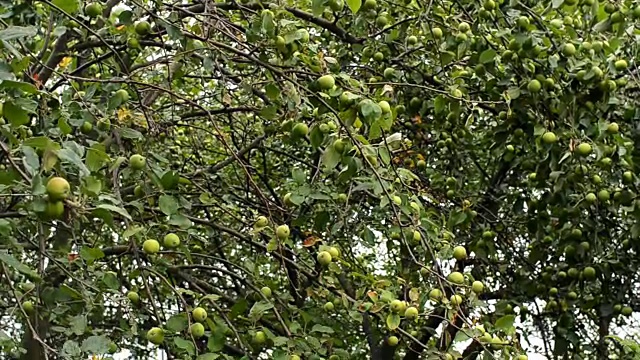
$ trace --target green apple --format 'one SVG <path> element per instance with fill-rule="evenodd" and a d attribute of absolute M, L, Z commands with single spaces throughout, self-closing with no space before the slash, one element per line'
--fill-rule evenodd
<path fill-rule="evenodd" d="M 474 281 L 472 284 L 472 291 L 477 294 L 479 294 L 483 292 L 484 290 L 484 284 L 480 281 Z"/>
<path fill-rule="evenodd" d="M 550 132 L 545 132 L 542 137 L 543 144 L 544 143 L 549 145 L 554 143 L 557 141 L 557 137 L 555 134 L 555 133 L 548 131 Z"/>
<path fill-rule="evenodd" d="M 318 253 L 317 257 L 317 261 L 318 261 L 320 265 L 325 266 L 329 265 L 332 261 L 332 257 L 330 253 L 327 251 L 322 251 Z"/>
<path fill-rule="evenodd" d="M 450 297 L 450 303 L 454 306 L 459 306 L 461 303 L 462 305 L 463 300 L 462 296 L 457 294 L 455 294 Z"/>
<path fill-rule="evenodd" d="M 163 243 L 164 247 L 169 248 L 177 248 L 180 244 L 180 239 L 178 235 L 174 233 L 170 233 L 164 236 Z"/>
<path fill-rule="evenodd" d="M 151 26 L 149 22 L 142 20 L 144 21 L 140 21 L 135 24 L 134 29 L 137 34 L 141 36 L 147 35 L 151 30 Z"/>
<path fill-rule="evenodd" d="M 147 340 L 153 344 L 157 345 L 161 344 L 164 340 L 164 332 L 161 328 L 155 327 L 154 327 L 148 331 L 146 335 Z"/>
<path fill-rule="evenodd" d="M 60 219 L 63 217 L 65 209 L 63 201 L 48 201 L 46 205 L 45 211 L 44 213 L 46 217 L 46 218 L 54 220 L 56 219 Z"/>
<path fill-rule="evenodd" d="M 431 300 L 438 301 L 441 299 L 442 299 L 443 294 L 441 290 L 436 288 L 433 288 L 429 293 L 429 297 Z"/>
<path fill-rule="evenodd" d="M 69 195 L 70 191 L 70 186 L 66 179 L 59 177 L 52 177 L 47 183 L 46 187 L 46 191 L 48 195 L 50 201 L 58 201 L 66 199 Z"/>
<path fill-rule="evenodd" d="M 158 253 L 160 249 L 160 245 L 158 241 L 154 239 L 148 239 L 144 241 L 143 246 L 143 251 L 147 254 L 154 254 Z"/>
<path fill-rule="evenodd" d="M 207 317 L 207 313 L 205 309 L 201 307 L 197 307 L 192 310 L 192 317 L 195 321 L 200 323 L 204 322 Z"/>
<path fill-rule="evenodd" d="M 391 108 L 389 103 L 386 101 L 383 100 L 378 103 L 381 109 L 383 114 L 387 114 L 391 112 Z"/>
<path fill-rule="evenodd" d="M 330 312 L 334 310 L 335 308 L 335 304 L 334 306 L 333 302 L 326 302 L 323 307 L 325 311 Z"/>
<path fill-rule="evenodd" d="M 267 298 L 270 298 L 272 295 L 272 290 L 267 286 L 265 286 L 260 289 L 260 290 L 263 295 Z"/>
<path fill-rule="evenodd" d="M 120 89 L 116 91 L 115 96 L 119 98 L 123 102 L 125 102 L 129 100 L 129 93 L 124 89 Z"/>
<path fill-rule="evenodd" d="M 398 345 L 399 341 L 399 339 L 395 336 L 389 336 L 387 339 L 387 344 L 390 346 L 394 347 Z"/>
<path fill-rule="evenodd" d="M 339 258 L 340 254 L 340 252 L 338 248 L 331 246 L 333 247 L 329 247 L 328 251 L 332 258 L 332 259 L 336 259 Z"/>
<path fill-rule="evenodd" d="M 34 312 L 35 308 L 33 302 L 29 301 L 25 301 L 22 303 L 22 307 L 27 314 L 30 314 Z"/>
<path fill-rule="evenodd" d="M 102 5 L 98 2 L 94 2 L 87 4 L 84 9 L 85 14 L 89 17 L 91 18 L 95 18 L 101 15 L 103 11 L 103 9 Z"/>
<path fill-rule="evenodd" d="M 81 125 L 80 130 L 83 134 L 87 134 L 91 132 L 93 130 L 93 126 L 91 122 L 86 121 Z"/>
<path fill-rule="evenodd" d="M 197 339 L 202 337 L 203 335 L 204 337 L 205 330 L 204 325 L 200 323 L 195 323 L 190 326 L 189 331 L 189 332 L 193 337 Z"/>
<path fill-rule="evenodd" d="M 146 160 L 144 156 L 137 154 L 135 154 L 130 157 L 129 162 L 129 166 L 134 170 L 141 170 L 145 167 L 146 163 Z"/>
<path fill-rule="evenodd" d="M 265 343 L 267 339 L 266 334 L 262 331 L 257 331 L 255 334 L 253 339 L 254 343 L 259 344 L 263 344 Z"/>
<path fill-rule="evenodd" d="M 262 228 L 266 227 L 269 223 L 268 219 L 264 216 L 259 216 L 256 220 L 254 224 L 255 227 L 258 228 Z"/>
<path fill-rule="evenodd" d="M 410 306 L 412 307 L 408 307 L 405 311 L 404 316 L 409 319 L 413 319 L 417 317 L 419 315 L 419 311 L 416 307 Z"/>
<path fill-rule="evenodd" d="M 530 81 L 527 86 L 528 91 L 532 93 L 537 93 L 541 91 L 542 85 L 537 79 L 534 79 Z"/>
<path fill-rule="evenodd" d="M 590 144 L 586 143 L 580 143 L 575 149 L 576 153 L 579 155 L 583 156 L 587 156 L 592 153 L 592 148 Z"/>
<path fill-rule="evenodd" d="M 333 76 L 328 74 L 329 75 L 324 75 L 320 77 L 317 81 L 318 85 L 319 86 L 321 90 L 329 90 L 335 86 L 335 80 Z"/>
<path fill-rule="evenodd" d="M 287 239 L 290 235 L 290 230 L 288 226 L 289 225 L 283 224 L 285 225 L 281 225 L 276 228 L 276 235 L 278 239 L 283 240 Z"/>
<path fill-rule="evenodd" d="M 453 256 L 456 260 L 460 261 L 466 259 L 467 255 L 467 253 L 465 247 L 461 246 L 456 246 L 453 250 Z"/>
<path fill-rule="evenodd" d="M 455 284 L 460 285 L 464 283 L 464 275 L 461 273 L 456 271 L 449 274 L 448 279 L 451 282 Z"/>
<path fill-rule="evenodd" d="M 140 299 L 139 295 L 137 292 L 133 291 L 129 291 L 127 294 L 127 298 L 133 303 L 135 304 L 139 303 Z"/>
<path fill-rule="evenodd" d="M 299 139 L 304 137 L 308 134 L 309 130 L 307 124 L 303 123 L 298 123 L 292 128 L 291 133 L 291 137 L 294 139 Z"/>
<path fill-rule="evenodd" d="M 392 301 L 391 300 L 390 307 L 391 311 L 395 313 L 402 313 L 406 308 L 406 303 L 403 301 L 396 299 Z"/>

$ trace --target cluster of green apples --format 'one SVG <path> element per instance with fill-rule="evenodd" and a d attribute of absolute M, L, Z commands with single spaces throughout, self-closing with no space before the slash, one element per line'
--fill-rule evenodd
<path fill-rule="evenodd" d="M 162 246 L 168 249 L 175 249 L 180 245 L 181 241 L 179 235 L 173 233 L 169 233 L 164 236 Z M 152 239 L 146 239 L 143 243 L 143 250 L 145 254 L 152 255 L 157 254 L 160 250 L 160 244 L 158 240 Z"/>
<path fill-rule="evenodd" d="M 71 191 L 69 182 L 64 177 L 51 177 L 46 185 L 47 201 L 43 214 L 45 218 L 53 220 L 62 218 L 65 210 L 65 205 L 64 201 L 69 198 Z"/>

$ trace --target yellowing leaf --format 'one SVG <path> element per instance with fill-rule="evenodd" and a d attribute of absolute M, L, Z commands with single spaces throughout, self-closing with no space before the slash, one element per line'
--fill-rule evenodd
<path fill-rule="evenodd" d="M 69 66 L 73 59 L 72 57 L 65 57 L 60 61 L 59 66 L 59 67 L 63 69 Z"/>
<path fill-rule="evenodd" d="M 119 108 L 117 111 L 117 118 L 119 122 L 123 122 L 127 120 L 131 115 L 131 113 L 128 109 L 124 108 Z"/>

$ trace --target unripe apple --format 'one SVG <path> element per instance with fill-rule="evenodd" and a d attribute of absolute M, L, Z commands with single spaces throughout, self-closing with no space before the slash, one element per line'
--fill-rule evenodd
<path fill-rule="evenodd" d="M 29 301 L 25 301 L 22 303 L 22 307 L 27 314 L 30 314 L 34 312 L 35 308 L 33 302 Z"/>
<path fill-rule="evenodd" d="M 334 247 L 330 247 L 327 251 L 329 252 L 332 258 L 333 259 L 331 260 L 336 259 L 340 256 L 340 252 L 338 248 Z"/>
<path fill-rule="evenodd" d="M 461 303 L 462 305 L 463 300 L 462 296 L 458 295 L 459 294 L 455 294 L 451 296 L 450 301 L 453 306 L 459 306 Z"/>
<path fill-rule="evenodd" d="M 180 239 L 178 235 L 173 233 L 166 234 L 163 240 L 163 245 L 167 248 L 177 248 L 180 244 Z"/>
<path fill-rule="evenodd" d="M 119 98 L 123 102 L 127 102 L 129 99 L 129 93 L 124 89 L 120 89 L 116 91 L 115 96 Z"/>
<path fill-rule="evenodd" d="M 146 335 L 147 340 L 153 344 L 157 345 L 161 344 L 164 340 L 164 332 L 161 328 L 155 327 L 154 327 L 148 331 Z"/>
<path fill-rule="evenodd" d="M 52 177 L 47 183 L 46 187 L 46 191 L 48 195 L 50 201 L 58 201 L 66 199 L 69 195 L 70 191 L 70 186 L 67 180 L 61 177 Z"/>
<path fill-rule="evenodd" d="M 399 313 L 403 312 L 406 308 L 406 303 L 400 300 L 396 299 L 390 303 L 390 307 L 391 311 L 395 313 Z"/>
<path fill-rule="evenodd" d="M 267 226 L 268 224 L 268 219 L 264 216 L 259 216 L 256 220 L 255 224 L 253 225 L 257 228 L 262 228 Z"/>
<path fill-rule="evenodd" d="M 318 253 L 317 257 L 317 261 L 318 261 L 320 265 L 326 266 L 330 264 L 332 262 L 332 258 L 331 254 L 327 251 L 322 251 Z"/>
<path fill-rule="evenodd" d="M 267 286 L 263 286 L 260 291 L 266 298 L 270 298 L 272 295 L 272 290 Z"/>
<path fill-rule="evenodd" d="M 431 300 L 438 301 L 442 298 L 443 294 L 441 290 L 436 288 L 433 288 L 429 293 L 429 297 Z"/>
<path fill-rule="evenodd" d="M 202 337 L 203 335 L 204 337 L 205 330 L 204 325 L 200 323 L 195 323 L 190 326 L 189 331 L 189 332 L 193 337 L 197 339 Z"/>
<path fill-rule="evenodd" d="M 398 345 L 399 341 L 399 339 L 395 336 L 390 336 L 389 338 L 388 336 L 387 343 L 388 345 L 394 347 Z"/>
<path fill-rule="evenodd" d="M 283 240 L 287 239 L 290 235 L 290 230 L 288 226 L 289 225 L 284 224 L 277 227 L 276 231 L 276 235 L 278 239 Z"/>
<path fill-rule="evenodd" d="M 411 319 L 416 318 L 419 314 L 419 310 L 415 307 L 411 306 L 413 307 L 408 307 L 405 311 L 404 316 L 409 319 Z"/>
<path fill-rule="evenodd" d="M 325 311 L 330 312 L 334 310 L 335 308 L 335 304 L 334 306 L 333 302 L 326 302 L 323 307 Z"/>
<path fill-rule="evenodd" d="M 477 294 L 479 294 L 483 292 L 484 290 L 484 284 L 480 281 L 474 281 L 472 284 L 472 291 Z"/>
<path fill-rule="evenodd" d="M 130 167 L 134 170 L 142 170 L 146 164 L 146 160 L 144 156 L 137 154 L 135 154 L 130 157 L 129 162 Z"/>
<path fill-rule="evenodd" d="M 453 250 L 453 256 L 456 260 L 460 261 L 465 259 L 467 258 L 467 254 L 466 249 L 462 246 L 456 246 Z"/>
<path fill-rule="evenodd" d="M 130 291 L 127 293 L 127 297 L 132 303 L 136 304 L 139 302 L 140 298 L 138 293 L 134 291 Z"/>
<path fill-rule="evenodd" d="M 263 344 L 265 343 L 267 339 L 266 334 L 262 331 L 257 331 L 255 334 L 253 339 L 254 343 L 259 344 Z"/>
<path fill-rule="evenodd" d="M 196 308 L 192 310 L 192 315 L 193 319 L 197 322 L 204 322 L 207 317 L 207 313 L 205 309 L 201 307 L 196 307 Z"/>
<path fill-rule="evenodd" d="M 464 283 L 464 276 L 462 273 L 458 272 L 453 272 L 449 274 L 448 279 L 451 282 L 455 284 L 460 285 Z"/>
<path fill-rule="evenodd" d="M 319 88 L 323 90 L 328 90 L 334 87 L 335 85 L 335 80 L 333 76 L 331 75 L 323 75 L 317 80 Z"/>
<path fill-rule="evenodd" d="M 147 254 L 154 254 L 158 253 L 160 249 L 160 245 L 158 241 L 154 239 L 148 239 L 144 241 L 143 246 L 143 251 Z"/>

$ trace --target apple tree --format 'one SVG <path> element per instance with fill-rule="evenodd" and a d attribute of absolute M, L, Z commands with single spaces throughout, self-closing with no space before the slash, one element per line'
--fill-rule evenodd
<path fill-rule="evenodd" d="M 231 359 L 639 359 L 637 336 L 639 301 L 640 200 L 637 195 L 640 149 L 639 71 L 640 6 L 629 0 L 483 0 L 280 0 L 224 0 L 192 2 L 32 0 L 4 3 L 0 25 L 0 235 L 0 358 L 25 360 L 106 358 Z"/>

